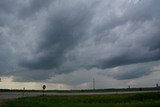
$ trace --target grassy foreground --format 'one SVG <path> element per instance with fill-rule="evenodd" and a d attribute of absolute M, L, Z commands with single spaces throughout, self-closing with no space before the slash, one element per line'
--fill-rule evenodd
<path fill-rule="evenodd" d="M 160 107 L 160 93 L 158 92 L 154 93 L 149 93 L 133 94 L 115 95 L 94 95 L 76 96 L 45 96 L 31 97 L 21 98 L 6 102 L 0 106 L 5 107 Z"/>

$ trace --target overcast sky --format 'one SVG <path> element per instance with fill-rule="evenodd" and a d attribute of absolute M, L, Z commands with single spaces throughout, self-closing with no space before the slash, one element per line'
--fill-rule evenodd
<path fill-rule="evenodd" d="M 160 82 L 160 5 L 160 0 L 0 0 L 0 75 L 2 79 L 1 86 L 0 88 L 18 88 L 25 87 L 39 89 L 38 87 L 43 83 L 48 84 L 49 88 L 47 89 L 85 89 L 92 88 L 92 79 L 95 78 L 96 84 L 96 88 L 121 88 L 129 86 L 138 87 L 155 86 L 156 83 Z"/>

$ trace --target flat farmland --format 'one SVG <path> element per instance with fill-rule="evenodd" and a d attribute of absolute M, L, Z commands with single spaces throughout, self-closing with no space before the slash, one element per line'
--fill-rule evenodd
<path fill-rule="evenodd" d="M 9 100 L 5 100 L 5 101 L 1 103 L 1 107 L 160 107 L 160 92 L 145 92 L 143 93 L 136 93 L 114 94 L 90 94 L 80 95 L 82 94 L 76 95 L 62 95 L 64 94 L 58 95 L 43 95 L 31 97 L 23 97 L 15 99 Z"/>

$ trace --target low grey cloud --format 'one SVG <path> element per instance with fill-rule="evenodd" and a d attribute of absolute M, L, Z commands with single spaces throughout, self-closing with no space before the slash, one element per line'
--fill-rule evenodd
<path fill-rule="evenodd" d="M 152 72 L 152 69 L 149 67 L 141 65 L 142 66 L 135 67 L 129 66 L 128 68 L 124 67 L 118 69 L 118 73 L 117 71 L 116 74 L 112 74 L 115 79 L 121 80 L 132 79 L 137 78 L 148 75 Z"/>
<path fill-rule="evenodd" d="M 28 0 L 27 2 L 26 0 L 26 4 L 25 2 L 21 8 L 19 8 L 19 10 L 18 15 L 20 19 L 24 19 L 29 18 L 33 16 L 39 12 L 44 9 L 48 9 L 46 8 L 51 4 L 53 4 L 51 3 L 55 1 L 53 0 L 44 0 L 46 1 L 42 0 Z"/>
<path fill-rule="evenodd" d="M 158 0 L 128 0 L 130 1 L 122 0 L 104 0 L 100 1 L 96 0 L 55 0 L 27 0 L 23 1 L 19 0 L 13 2 L 10 0 L 2 0 L 0 3 L 0 55 L 0 65 L 1 69 L 0 71 L 1 75 L 9 71 L 8 75 L 14 75 L 16 81 L 35 81 L 48 80 L 55 75 L 63 75 L 69 73 L 81 72 L 81 68 L 89 71 L 95 68 L 99 71 L 105 71 L 109 73 L 108 75 L 119 80 L 138 78 L 142 77 L 146 75 L 150 75 L 153 71 L 152 68 L 155 66 L 146 66 L 140 67 L 141 64 L 147 65 L 147 63 L 153 62 L 159 64 L 160 56 L 160 15 L 159 13 L 160 9 Z M 118 74 L 113 72 L 112 76 L 109 69 L 113 69 L 116 67 L 122 67 Z M 137 65 L 130 69 L 128 68 L 133 65 Z"/>

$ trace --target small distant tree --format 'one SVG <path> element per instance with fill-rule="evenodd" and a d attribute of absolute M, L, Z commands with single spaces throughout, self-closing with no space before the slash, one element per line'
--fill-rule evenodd
<path fill-rule="evenodd" d="M 129 84 L 128 89 L 130 89 L 131 88 Z"/>
<path fill-rule="evenodd" d="M 159 88 L 158 82 L 156 85 L 157 88 Z"/>

